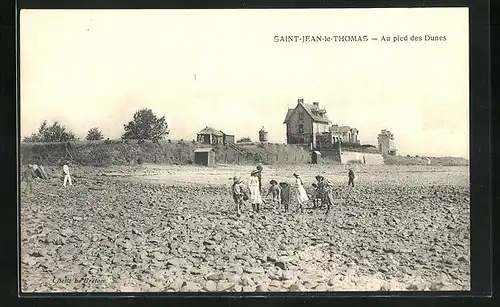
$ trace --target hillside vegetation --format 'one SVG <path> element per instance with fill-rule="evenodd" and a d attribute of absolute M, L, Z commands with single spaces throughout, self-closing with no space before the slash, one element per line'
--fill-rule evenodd
<path fill-rule="evenodd" d="M 248 143 L 243 145 L 231 146 L 221 145 L 213 146 L 201 144 L 193 141 L 162 141 L 155 143 L 148 141 L 141 142 L 136 140 L 125 141 L 117 140 L 115 141 L 80 141 L 65 143 L 21 143 L 20 149 L 21 153 L 21 163 L 26 164 L 35 162 L 50 165 L 58 165 L 63 163 L 67 160 L 83 165 L 93 165 L 97 166 L 108 165 L 124 165 L 146 163 L 157 163 L 185 165 L 194 163 L 194 149 L 202 147 L 213 147 L 216 153 L 216 162 L 220 164 L 252 164 L 256 163 L 271 164 L 281 164 L 306 163 L 310 162 L 310 152 L 298 146 L 279 144 L 258 144 Z"/>

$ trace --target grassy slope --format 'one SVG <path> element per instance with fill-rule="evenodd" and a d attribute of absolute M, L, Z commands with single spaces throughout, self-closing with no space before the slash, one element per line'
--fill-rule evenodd
<path fill-rule="evenodd" d="M 79 141 L 71 143 L 67 150 L 64 143 L 21 143 L 21 160 L 23 164 L 39 161 L 44 164 L 50 165 L 54 164 L 58 165 L 67 160 L 85 165 L 118 165 L 144 163 L 191 164 L 195 160 L 193 151 L 197 148 L 208 146 L 189 141 L 163 141 L 158 144 L 147 141 L 141 144 L 136 141 L 125 143 L 121 141 L 112 141 L 109 145 L 102 141 Z M 216 152 L 216 159 L 217 163 L 238 164 L 246 164 L 260 162 L 268 164 L 306 163 L 310 161 L 310 155 L 308 151 L 296 146 L 277 144 L 267 144 L 263 145 L 251 144 L 240 145 L 244 150 L 240 152 L 227 146 L 213 146 Z"/>
<path fill-rule="evenodd" d="M 38 161 L 47 165 L 60 165 L 66 160 L 85 165 L 121 165 L 142 163 L 191 164 L 194 160 L 194 150 L 199 147 L 206 147 L 208 146 L 188 141 L 174 141 L 170 143 L 166 141 L 156 144 L 147 141 L 141 144 L 136 141 L 125 143 L 121 141 L 111 141 L 110 145 L 102 141 L 79 141 L 70 143 L 71 147 L 66 150 L 64 143 L 21 143 L 21 163 L 26 164 Z M 294 145 L 245 143 L 237 145 L 244 150 L 239 152 L 227 146 L 213 146 L 216 152 L 216 163 L 237 164 L 253 164 L 259 162 L 265 164 L 280 164 L 309 163 L 311 159 L 309 151 Z M 427 157 L 388 156 L 384 160 L 385 164 L 392 165 L 427 165 Z M 451 157 L 429 157 L 432 165 L 439 165 L 448 166 L 469 164 L 468 159 Z"/>

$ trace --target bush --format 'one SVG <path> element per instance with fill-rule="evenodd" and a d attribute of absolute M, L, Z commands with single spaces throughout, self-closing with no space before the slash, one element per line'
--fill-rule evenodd
<path fill-rule="evenodd" d="M 144 108 L 136 112 L 133 117 L 133 120 L 124 126 L 124 133 L 122 136 L 123 139 L 137 139 L 158 140 L 162 139 L 169 134 L 168 125 L 165 119 L 165 116 L 159 118 L 153 113 L 151 109 Z"/>
<path fill-rule="evenodd" d="M 87 132 L 86 140 L 92 141 L 93 140 L 102 140 L 103 138 L 102 132 L 100 131 L 98 127 L 94 127 L 94 128 L 89 129 L 88 134 Z M 109 138 L 108 139 L 109 141 Z"/>
<path fill-rule="evenodd" d="M 23 139 L 23 142 L 62 142 L 75 141 L 77 140 L 73 132 L 69 130 L 64 126 L 57 121 L 55 121 L 52 125 L 48 125 L 46 119 L 40 126 L 37 133 L 35 133 L 30 136 Z"/>

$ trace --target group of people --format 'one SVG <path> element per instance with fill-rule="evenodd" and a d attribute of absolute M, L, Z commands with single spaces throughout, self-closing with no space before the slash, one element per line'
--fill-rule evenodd
<path fill-rule="evenodd" d="M 299 174 L 293 173 L 294 180 L 295 194 L 298 206 L 298 211 L 303 213 L 305 205 L 312 199 L 313 209 L 326 207 L 326 214 L 328 214 L 333 203 L 334 199 L 333 194 L 333 186 L 330 181 L 319 175 L 315 176 L 316 182 L 312 184 L 313 192 L 308 195 L 304 186 L 304 182 Z M 243 183 L 241 177 L 236 176 L 233 178 L 232 191 L 232 196 L 236 206 L 237 214 L 241 216 L 241 211 L 242 207 L 246 201 L 251 202 L 253 212 L 259 213 L 261 204 L 266 203 L 262 197 L 262 166 L 258 165 L 256 170 L 251 172 L 247 188 Z M 279 210 L 283 209 L 288 213 L 291 201 L 291 185 L 286 182 L 278 182 L 273 179 L 270 182 L 270 186 L 265 197 L 271 196 L 272 207 Z M 354 171 L 350 169 L 348 175 L 348 186 L 354 186 Z"/>
<path fill-rule="evenodd" d="M 26 186 L 31 193 L 33 190 L 33 180 L 37 178 L 44 179 L 49 179 L 49 177 L 45 171 L 44 167 L 39 164 L 29 164 L 27 168 L 22 172 L 21 182 L 26 182 Z M 72 179 L 70 174 L 69 165 L 68 167 L 69 162 L 65 162 L 67 163 L 63 165 L 63 175 L 64 177 L 63 182 L 63 186 L 67 186 L 67 184 L 72 185 Z"/>

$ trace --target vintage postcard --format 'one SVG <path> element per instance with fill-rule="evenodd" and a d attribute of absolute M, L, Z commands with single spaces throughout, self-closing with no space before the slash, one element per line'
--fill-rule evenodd
<path fill-rule="evenodd" d="M 22 293 L 103 292 L 198 292 L 213 293 L 387 291 L 470 291 L 469 66 L 468 8 L 381 8 L 373 9 L 215 10 L 20 10 L 20 280 Z"/>

